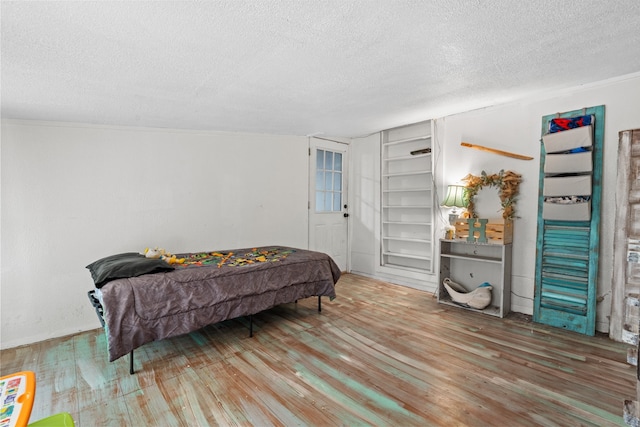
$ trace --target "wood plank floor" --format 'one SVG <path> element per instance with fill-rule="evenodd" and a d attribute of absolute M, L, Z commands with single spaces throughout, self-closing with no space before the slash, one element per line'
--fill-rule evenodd
<path fill-rule="evenodd" d="M 188 335 L 148 344 L 135 351 L 135 376 L 128 373 L 128 356 L 109 364 L 103 330 L 96 330 L 0 352 L 1 375 L 23 370 L 35 370 L 37 378 L 36 398 L 31 422 L 60 411 L 70 411 L 78 426 L 202 426 L 216 425 L 413 426 L 597 426 L 622 425 L 623 401 L 635 397 L 635 368 L 625 362 L 628 345 L 616 343 L 603 336 L 589 337 L 529 322 L 522 315 L 501 319 L 438 304 L 431 294 L 346 273 L 337 285 L 337 300 L 323 299 L 323 312 L 317 313 L 317 298 L 281 306 L 254 316 L 254 338 L 249 338 L 246 319 L 223 322 Z"/>

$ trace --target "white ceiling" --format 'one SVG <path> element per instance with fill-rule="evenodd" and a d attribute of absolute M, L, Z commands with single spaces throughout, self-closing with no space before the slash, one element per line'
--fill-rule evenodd
<path fill-rule="evenodd" d="M 2 117 L 9 118 L 79 122 L 96 124 L 303 135 L 357 136 L 413 122 L 508 101 L 551 90 L 581 85 L 640 72 L 640 0 L 560 0 L 223 0 L 201 1 L 1 1 L 1 95 Z"/>

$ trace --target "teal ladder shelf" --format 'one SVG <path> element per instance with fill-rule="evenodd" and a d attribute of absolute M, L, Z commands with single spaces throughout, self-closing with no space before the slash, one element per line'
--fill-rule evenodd
<path fill-rule="evenodd" d="M 595 116 L 592 151 L 591 198 L 591 211 L 589 220 L 554 220 L 544 219 L 543 214 L 546 152 L 544 144 L 541 143 L 537 238 L 536 266 L 533 321 L 593 336 L 595 332 L 597 279 L 598 274 L 600 214 L 602 183 L 602 166 L 604 131 L 604 105 L 544 116 L 542 120 L 542 136 L 549 132 L 549 122 L 555 118 L 568 118 L 589 115 Z"/>

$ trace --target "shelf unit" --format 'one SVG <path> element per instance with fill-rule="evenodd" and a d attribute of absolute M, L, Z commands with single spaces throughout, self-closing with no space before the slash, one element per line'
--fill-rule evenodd
<path fill-rule="evenodd" d="M 440 264 L 438 298 L 438 302 L 444 304 L 480 312 L 502 318 L 510 312 L 511 292 L 511 274 L 512 244 L 486 244 L 456 240 L 440 239 Z M 444 278 L 449 278 L 453 281 L 462 285 L 470 292 L 486 281 L 492 285 L 492 301 L 488 307 L 482 310 L 478 310 L 461 306 L 453 302 L 443 284 Z"/>
<path fill-rule="evenodd" d="M 433 190 L 430 122 L 425 122 L 419 127 L 407 127 L 384 131 L 381 149 L 382 182 L 381 195 L 381 265 L 426 272 L 433 271 L 433 245 Z"/>

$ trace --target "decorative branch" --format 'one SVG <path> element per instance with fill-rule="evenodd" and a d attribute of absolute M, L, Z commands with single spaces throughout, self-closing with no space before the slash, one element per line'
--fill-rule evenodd
<path fill-rule="evenodd" d="M 461 142 L 461 146 L 477 149 L 483 151 L 489 152 L 513 158 L 524 160 L 532 160 L 533 157 L 523 155 L 505 151 L 492 148 L 479 145 L 472 144 L 465 142 Z"/>

